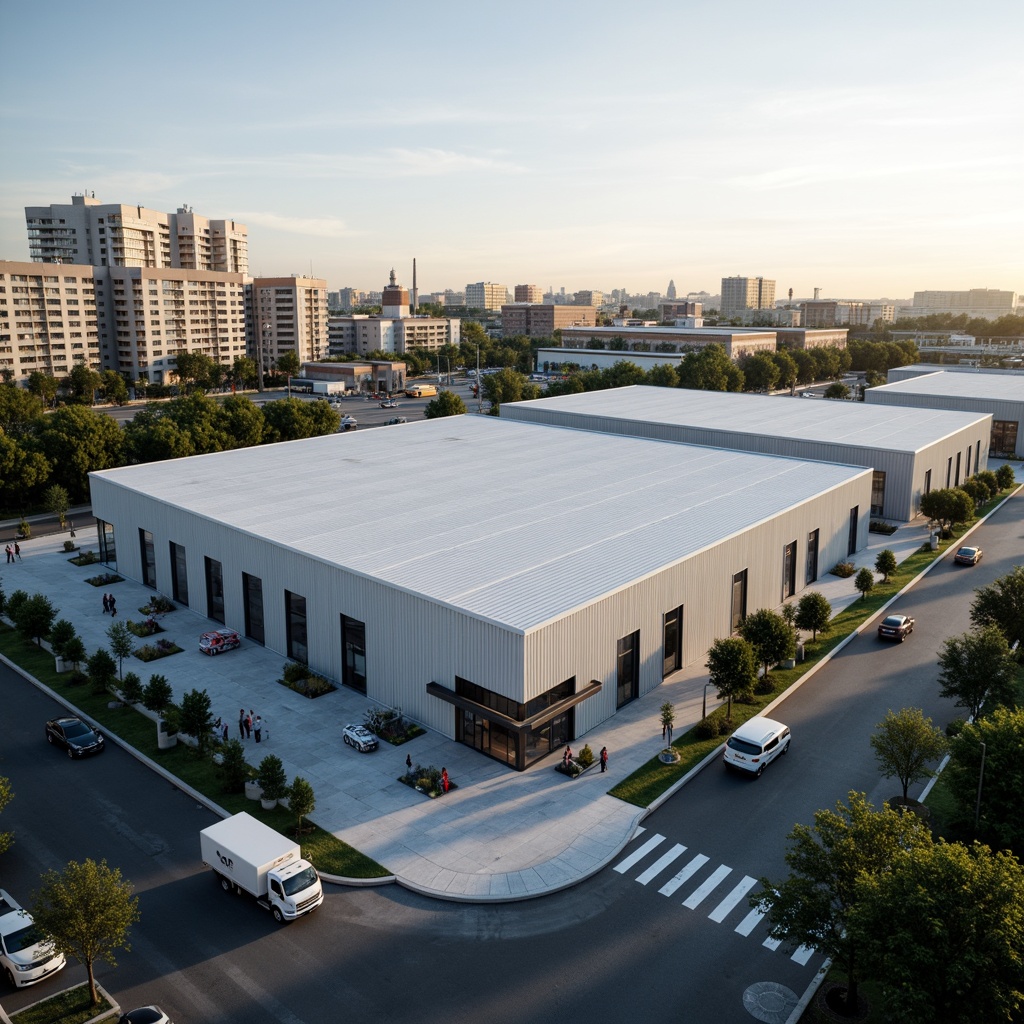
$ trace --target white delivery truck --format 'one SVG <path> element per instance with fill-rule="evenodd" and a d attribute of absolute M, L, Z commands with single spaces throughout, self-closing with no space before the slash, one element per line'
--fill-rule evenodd
<path fill-rule="evenodd" d="M 40 931 L 29 914 L 5 891 L 0 888 L 0 964 L 9 983 L 17 989 L 37 983 L 65 966 L 65 954 L 55 951 L 52 944 Z"/>
<path fill-rule="evenodd" d="M 202 859 L 217 875 L 224 891 L 244 891 L 255 897 L 260 906 L 271 910 L 277 922 L 293 920 L 314 910 L 323 903 L 323 890 L 318 876 L 312 865 L 302 858 L 300 846 L 245 812 L 240 812 L 201 831 L 200 838 Z"/>

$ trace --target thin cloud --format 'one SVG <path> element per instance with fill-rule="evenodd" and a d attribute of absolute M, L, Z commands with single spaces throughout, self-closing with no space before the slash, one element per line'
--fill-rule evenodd
<path fill-rule="evenodd" d="M 348 228 L 344 221 L 333 217 L 310 218 L 289 216 L 260 211 L 242 211 L 235 219 L 244 223 L 248 226 L 254 225 L 291 234 L 328 238 L 337 238 L 352 237 L 358 233 Z"/>

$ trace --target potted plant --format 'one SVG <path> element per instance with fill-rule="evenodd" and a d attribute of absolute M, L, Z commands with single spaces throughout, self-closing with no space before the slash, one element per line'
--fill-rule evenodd
<path fill-rule="evenodd" d="M 287 778 L 281 759 L 275 755 L 267 755 L 260 763 L 257 772 L 257 781 L 262 791 L 261 805 L 265 811 L 275 808 L 278 800 L 285 796 L 288 787 Z"/>

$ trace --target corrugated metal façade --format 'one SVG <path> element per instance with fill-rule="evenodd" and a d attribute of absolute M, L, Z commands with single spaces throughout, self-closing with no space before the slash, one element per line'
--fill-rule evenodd
<path fill-rule="evenodd" d="M 513 420 L 789 457 L 864 466 L 885 474 L 881 505 L 873 513 L 889 519 L 907 521 L 917 515 L 922 493 L 945 485 L 946 468 L 961 454 L 961 480 L 987 467 L 992 419 L 980 413 L 869 406 L 862 403 L 796 399 L 656 387 L 632 386 L 503 405 L 501 417 Z"/>
<path fill-rule="evenodd" d="M 522 704 L 575 677 L 577 693 L 596 679 L 604 688 L 574 709 L 577 736 L 616 712 L 617 641 L 639 629 L 639 693 L 655 688 L 662 679 L 664 614 L 683 605 L 683 664 L 700 660 L 716 637 L 729 634 L 733 575 L 747 570 L 747 609 L 781 604 L 784 548 L 795 541 L 795 592 L 805 589 L 808 534 L 819 530 L 818 576 L 848 554 L 851 510 L 856 509 L 855 548 L 867 542 L 871 473 L 863 468 L 786 459 L 467 416 L 413 423 L 399 431 L 366 431 L 113 470 L 91 475 L 93 513 L 115 529 L 118 572 L 143 580 L 141 529 L 152 535 L 157 590 L 171 595 L 171 543 L 184 548 L 190 607 L 208 615 L 204 559 L 215 559 L 223 568 L 225 623 L 245 631 L 242 573 L 261 579 L 266 647 L 286 653 L 285 590 L 305 598 L 309 666 L 336 681 L 342 677 L 341 615 L 365 623 L 367 695 L 451 737 L 458 712 L 425 688 L 432 682 L 453 690 L 456 676 Z"/>

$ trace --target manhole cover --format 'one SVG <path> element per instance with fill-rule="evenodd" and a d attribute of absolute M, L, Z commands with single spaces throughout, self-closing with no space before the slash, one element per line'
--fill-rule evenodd
<path fill-rule="evenodd" d="M 743 995 L 743 1006 L 755 1020 L 771 1024 L 784 1024 L 797 1004 L 798 998 L 796 994 L 785 986 L 775 982 L 758 982 L 747 988 Z"/>

